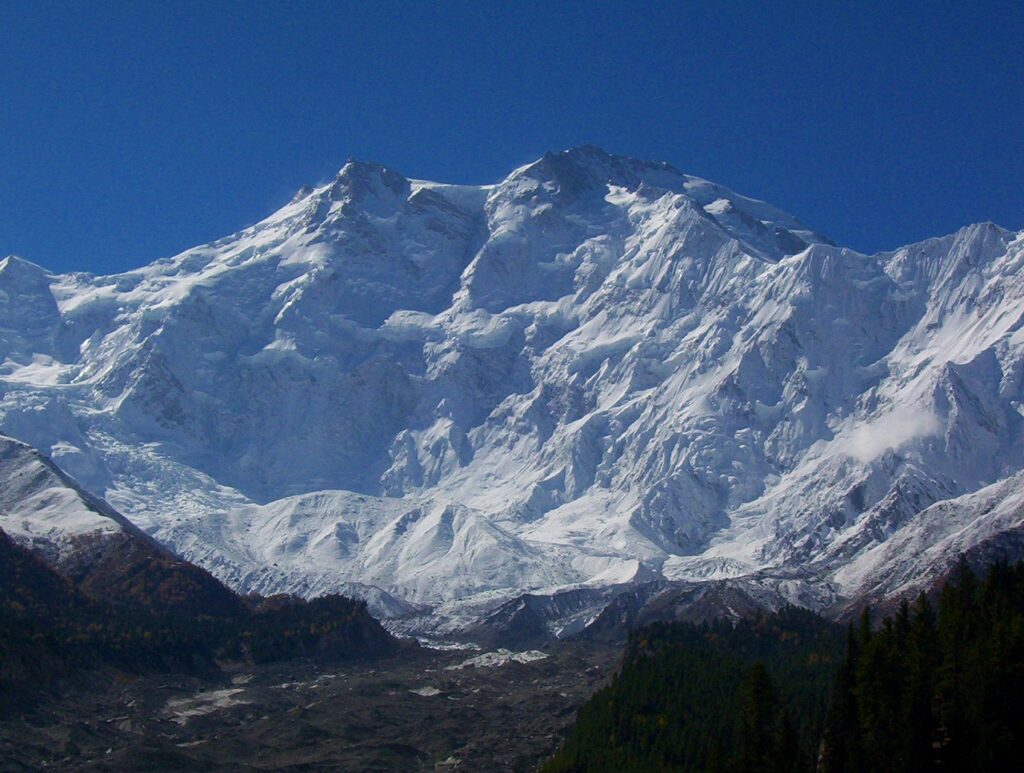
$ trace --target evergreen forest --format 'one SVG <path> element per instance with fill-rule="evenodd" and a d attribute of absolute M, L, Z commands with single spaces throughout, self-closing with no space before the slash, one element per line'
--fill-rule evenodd
<path fill-rule="evenodd" d="M 632 633 L 617 677 L 583 706 L 563 746 L 544 768 L 545 773 L 597 771 L 711 771 L 725 773 L 872 773 L 912 771 L 1006 771 L 1016 769 L 1024 727 L 1024 565 L 994 564 L 981 579 L 963 562 L 934 600 L 922 595 L 879 621 L 867 610 L 845 629 L 811 612 L 791 607 L 734 622 L 656 624 Z"/>

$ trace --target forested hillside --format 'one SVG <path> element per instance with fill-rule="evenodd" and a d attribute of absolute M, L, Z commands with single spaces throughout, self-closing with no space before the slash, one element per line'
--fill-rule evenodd
<path fill-rule="evenodd" d="M 844 661 L 839 669 L 822 750 L 822 769 L 828 773 L 923 771 L 1008 771 L 1020 767 L 1020 743 L 1024 736 L 1024 562 L 1012 567 L 996 563 L 981 581 L 964 564 L 939 595 L 937 612 L 923 595 L 912 605 L 906 604 L 874 629 L 866 612 L 856 630 L 851 627 Z"/>
<path fill-rule="evenodd" d="M 258 662 L 310 655 L 333 660 L 382 655 L 395 651 L 399 644 L 368 614 L 364 603 L 333 595 L 309 601 L 283 596 L 269 599 L 238 597 L 200 570 L 195 573 L 217 586 L 211 591 L 207 584 L 169 583 L 165 568 L 131 564 L 128 571 L 117 576 L 117 583 L 127 601 L 114 601 L 92 595 L 87 587 L 77 586 L 0 531 L 0 695 L 12 700 L 24 696 L 83 669 L 111 667 L 131 672 L 170 670 L 199 672 L 216 670 L 219 658 Z M 197 587 L 205 597 L 230 598 L 231 603 L 215 607 L 218 614 L 194 611 L 202 606 L 188 595 Z M 166 595 L 168 605 L 162 609 L 151 602 Z"/>
<path fill-rule="evenodd" d="M 737 622 L 655 624 L 631 635 L 621 672 L 613 684 L 595 695 L 581 710 L 576 727 L 545 771 L 706 771 L 813 770 L 816 741 L 822 732 L 831 680 L 842 654 L 842 628 L 806 610 L 792 607 Z"/>
<path fill-rule="evenodd" d="M 1014 769 L 1024 726 L 1024 566 L 995 565 L 982 581 L 964 563 L 938 596 L 937 608 L 923 595 L 874 626 L 869 610 L 845 632 L 814 614 L 794 607 L 731 624 L 724 621 L 700 625 L 680 623 L 653 625 L 632 634 L 618 678 L 581 708 L 576 726 L 544 771 L 743 771 L 820 771 L 830 773 L 917 771 L 1002 771 Z"/>

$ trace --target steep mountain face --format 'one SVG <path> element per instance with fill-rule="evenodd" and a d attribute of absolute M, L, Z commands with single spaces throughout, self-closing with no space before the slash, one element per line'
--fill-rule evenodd
<path fill-rule="evenodd" d="M 492 186 L 458 186 L 411 180 L 381 166 L 350 161 L 329 184 L 300 192 L 290 204 L 248 230 L 122 275 L 54 275 L 13 256 L 0 263 L 0 429 L 36 446 L 159 540 L 241 590 L 316 592 L 355 589 L 393 615 L 427 603 L 444 616 L 500 604 L 513 596 L 664 580 L 694 582 L 780 575 L 775 592 L 830 601 L 885 587 L 886 594 L 914 586 L 959 550 L 1002 539 L 1011 553 L 1022 518 L 1014 476 L 1023 469 L 1024 237 L 985 223 L 890 253 L 867 256 L 836 246 L 783 212 L 662 164 L 629 160 L 587 147 L 547 155 Z M 985 490 L 990 510 L 974 513 L 972 494 Z"/>

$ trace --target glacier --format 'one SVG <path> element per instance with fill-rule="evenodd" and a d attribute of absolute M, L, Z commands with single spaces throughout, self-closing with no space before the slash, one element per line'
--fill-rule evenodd
<path fill-rule="evenodd" d="M 14 255 L 0 262 L 0 432 L 34 446 L 149 535 L 242 592 L 357 593 L 381 615 L 457 619 L 467 609 L 478 615 L 518 596 L 621 588 L 652 580 L 684 583 L 774 577 L 778 596 L 828 605 L 864 595 L 887 596 L 925 587 L 963 552 L 1022 553 L 1024 442 L 1024 236 L 986 222 L 890 252 L 866 256 L 832 242 L 779 209 L 660 163 L 632 160 L 588 146 L 546 155 L 491 186 L 452 185 L 411 179 L 378 164 L 350 160 L 337 175 L 248 229 L 120 275 L 55 274 Z"/>

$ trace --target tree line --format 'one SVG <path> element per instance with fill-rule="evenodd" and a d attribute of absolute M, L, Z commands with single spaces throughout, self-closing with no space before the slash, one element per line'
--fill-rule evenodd
<path fill-rule="evenodd" d="M 829 773 L 926 771 L 1000 771 L 1015 769 L 1024 727 L 1024 563 L 993 565 L 982 580 L 963 562 L 933 602 L 923 595 L 878 622 L 868 610 L 846 629 L 804 609 L 789 607 L 736 622 L 659 623 L 632 633 L 617 677 L 580 708 L 577 721 L 557 754 L 542 768 L 546 773 L 596 771 L 709 771 L 717 773 Z"/>

